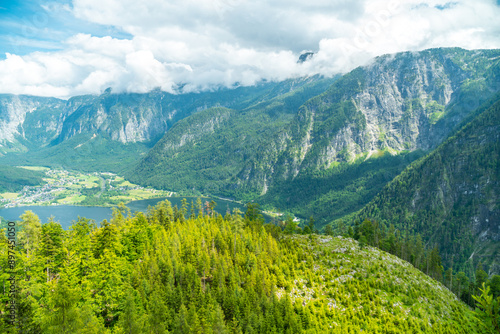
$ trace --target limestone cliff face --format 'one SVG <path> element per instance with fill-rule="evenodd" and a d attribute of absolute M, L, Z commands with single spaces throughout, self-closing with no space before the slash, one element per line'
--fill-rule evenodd
<path fill-rule="evenodd" d="M 234 106 L 241 108 L 262 99 L 268 99 L 280 94 L 279 89 L 286 89 L 287 85 L 278 85 L 278 83 L 264 83 L 253 87 L 242 87 L 235 89 L 221 89 L 217 91 L 175 95 L 155 90 L 146 94 L 113 94 L 109 89 L 100 95 L 89 95 L 73 97 L 67 101 L 53 98 L 46 98 L 31 96 L 0 95 L 0 153 L 26 151 L 60 144 L 79 135 L 81 143 L 73 143 L 78 145 L 98 136 L 121 143 L 154 143 L 159 139 L 178 121 L 190 115 L 215 106 Z"/>
<path fill-rule="evenodd" d="M 4 95 L 0 95 L 0 152 L 4 153 L 12 151 L 22 151 L 33 145 L 36 146 L 43 145 L 50 141 L 60 129 L 61 121 L 60 116 L 65 105 L 64 101 L 53 98 L 47 98 L 28 96 Z"/>
<path fill-rule="evenodd" d="M 358 68 L 343 76 L 321 91 L 307 87 L 315 87 L 315 81 L 299 80 L 300 85 L 275 98 L 232 112 L 229 121 L 222 123 L 216 132 L 204 132 L 195 145 L 179 145 L 180 133 L 169 131 L 159 143 L 163 149 L 154 148 L 141 164 L 138 170 L 149 170 L 152 174 L 146 177 L 148 184 L 155 184 L 157 176 L 153 171 L 157 168 L 163 169 L 165 179 L 169 180 L 168 171 L 176 170 L 181 165 L 187 169 L 183 179 L 197 189 L 210 179 L 204 179 L 203 168 L 211 168 L 210 176 L 219 171 L 216 188 L 228 195 L 249 198 L 264 194 L 272 187 L 283 181 L 294 179 L 303 173 L 320 172 L 336 164 L 349 163 L 357 159 L 368 159 L 386 152 L 393 154 L 404 151 L 431 150 L 438 146 L 467 116 L 500 89 L 500 50 L 433 49 L 420 52 L 408 52 L 378 57 L 369 65 Z M 187 133 L 195 133 L 197 128 L 203 128 L 208 120 L 200 118 L 188 118 L 177 124 Z M 224 157 L 222 163 L 230 167 L 223 171 L 212 164 L 202 165 L 195 163 L 209 156 Z M 155 167 L 148 165 L 147 161 L 156 161 L 167 154 L 172 159 Z M 295 83 L 287 85 L 293 87 Z"/>
<path fill-rule="evenodd" d="M 79 97 L 68 101 L 68 107 L 65 112 L 62 130 L 54 143 L 59 143 L 79 134 L 97 134 L 122 143 L 148 142 L 158 138 L 169 128 L 169 121 L 176 113 L 175 109 L 164 109 L 163 101 L 165 94 L 161 92 L 153 92 L 146 94 L 112 94 L 108 91 L 99 96 Z"/>
<path fill-rule="evenodd" d="M 261 192 L 270 185 L 270 180 L 295 178 L 300 172 L 330 168 L 332 164 L 352 161 L 358 158 L 367 158 L 382 151 L 388 151 L 394 154 L 401 151 L 430 150 L 438 146 L 466 116 L 499 89 L 500 51 L 490 50 L 469 52 L 461 49 L 436 49 L 419 52 L 408 52 L 376 58 L 370 65 L 356 69 L 335 82 L 329 90 L 305 103 L 298 111 L 297 115 L 286 131 L 286 135 L 277 134 L 272 143 L 262 148 L 263 154 L 258 155 L 259 164 L 249 161 L 236 181 L 243 186 L 251 176 L 261 181 L 251 182 L 253 187 L 258 186 L 257 192 Z"/>

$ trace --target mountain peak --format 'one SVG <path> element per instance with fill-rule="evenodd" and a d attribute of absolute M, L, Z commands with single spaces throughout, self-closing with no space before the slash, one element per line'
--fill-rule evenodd
<path fill-rule="evenodd" d="M 313 57 L 315 53 L 312 51 L 305 51 L 300 55 L 298 61 L 296 62 L 300 64 L 305 62 Z"/>

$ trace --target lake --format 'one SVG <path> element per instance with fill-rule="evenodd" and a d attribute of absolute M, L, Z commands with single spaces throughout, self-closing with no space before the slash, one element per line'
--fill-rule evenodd
<path fill-rule="evenodd" d="M 42 223 L 46 223 L 50 216 L 54 216 L 56 221 L 58 221 L 64 229 L 68 229 L 73 220 L 77 220 L 80 217 L 85 217 L 94 220 L 99 223 L 105 219 L 111 219 L 112 209 L 108 207 L 76 206 L 60 205 L 55 206 L 26 206 L 0 209 L 0 216 L 7 220 L 11 221 L 18 220 L 20 215 L 28 210 L 32 211 L 41 219 Z M 191 201 L 196 202 L 197 197 L 171 197 L 169 198 L 160 198 L 135 201 L 129 202 L 126 206 L 130 208 L 132 212 L 140 211 L 145 213 L 149 205 L 153 206 L 166 199 L 172 203 L 172 206 L 177 205 L 180 209 L 182 199 L 185 198 L 188 202 L 188 215 Z M 235 207 L 244 212 L 246 207 L 238 203 L 219 199 L 206 198 L 202 198 L 202 202 L 214 200 L 217 204 L 215 210 L 224 216 L 227 210 L 232 212 Z"/>

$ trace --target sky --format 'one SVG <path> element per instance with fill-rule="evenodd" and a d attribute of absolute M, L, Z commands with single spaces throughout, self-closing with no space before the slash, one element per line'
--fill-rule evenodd
<path fill-rule="evenodd" d="M 328 76 L 347 72 L 370 61 L 375 56 L 403 51 L 415 51 L 437 47 L 460 47 L 468 49 L 500 48 L 500 0 L 468 0 L 450 1 L 428 0 L 192 0 L 61 0 L 50 1 L 29 0 L 0 0 L 0 93 L 25 94 L 65 98 L 85 94 L 99 94 L 110 86 L 113 92 L 147 92 L 156 88 L 173 93 L 252 85 L 264 80 L 275 81 L 317 74 Z M 315 51 L 314 56 L 304 63 L 296 63 L 304 51 Z"/>

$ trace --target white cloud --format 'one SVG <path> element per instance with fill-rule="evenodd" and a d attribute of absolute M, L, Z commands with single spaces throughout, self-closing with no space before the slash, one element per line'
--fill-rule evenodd
<path fill-rule="evenodd" d="M 500 7 L 492 0 L 464 0 L 451 2 L 435 0 L 408 1 L 358 0 L 278 0 L 274 1 L 256 0 L 151 0 L 147 1 L 127 0 L 73 0 L 73 7 L 60 12 L 94 23 L 116 27 L 132 35 L 131 40 L 78 34 L 65 41 L 63 50 L 47 53 L 37 52 L 22 57 L 10 54 L 0 62 L 0 92 L 19 93 L 65 97 L 88 93 L 98 93 L 110 86 L 115 91 L 145 92 L 157 87 L 173 93 L 180 83 L 187 90 L 209 89 L 215 86 L 251 85 L 263 79 L 276 80 L 318 73 L 328 75 L 347 71 L 380 54 L 442 46 L 455 46 L 470 48 L 500 48 Z M 296 63 L 301 50 L 317 50 L 316 55 L 303 65 Z"/>

